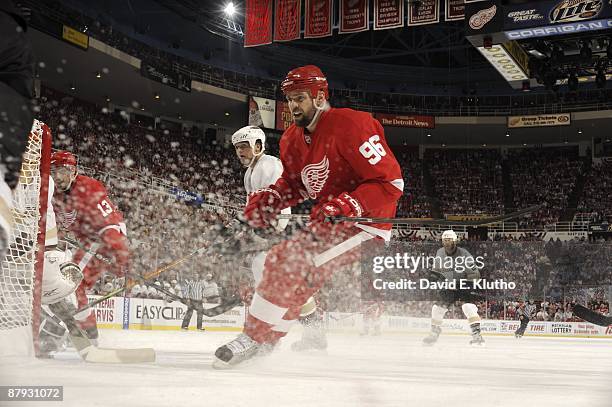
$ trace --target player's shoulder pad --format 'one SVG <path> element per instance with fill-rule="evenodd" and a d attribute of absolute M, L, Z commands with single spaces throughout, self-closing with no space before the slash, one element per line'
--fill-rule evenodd
<path fill-rule="evenodd" d="M 370 113 L 358 111 L 348 108 L 334 108 L 329 111 L 328 116 L 335 125 L 334 129 L 340 130 L 335 133 L 335 137 L 344 137 L 351 138 L 355 136 L 355 132 L 370 132 L 375 131 L 376 128 L 374 120 Z"/>
<path fill-rule="evenodd" d="M 294 124 L 296 123 L 292 123 L 283 133 L 280 139 L 279 144 L 281 148 L 285 147 L 289 144 L 292 144 L 295 140 L 295 138 L 299 136 L 299 127 Z"/>
<path fill-rule="evenodd" d="M 105 185 L 100 181 L 90 177 L 83 175 L 79 174 L 76 179 L 75 183 L 78 187 L 84 191 L 97 193 L 100 192 L 106 194 L 107 192 Z"/>

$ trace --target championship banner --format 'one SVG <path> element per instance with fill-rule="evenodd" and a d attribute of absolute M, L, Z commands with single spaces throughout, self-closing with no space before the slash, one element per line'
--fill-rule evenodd
<path fill-rule="evenodd" d="M 62 34 L 62 39 L 80 48 L 87 50 L 89 46 L 89 37 L 85 34 L 78 31 L 68 26 L 63 25 Z"/>
<path fill-rule="evenodd" d="M 300 38 L 301 6 L 301 0 L 276 0 L 275 7 L 274 41 L 278 42 L 295 40 Z"/>
<path fill-rule="evenodd" d="M 387 126 L 411 128 L 424 128 L 431 129 L 435 128 L 435 117 L 431 116 L 412 115 L 408 116 L 390 114 L 376 113 L 375 112 L 374 116 L 383 126 Z"/>
<path fill-rule="evenodd" d="M 560 126 L 566 126 L 571 124 L 571 116 L 569 113 L 565 114 L 556 114 L 520 116 L 509 116 L 507 119 L 507 127 L 510 128 L 539 127 Z"/>
<path fill-rule="evenodd" d="M 252 126 L 256 126 L 269 129 L 275 129 L 275 114 L 276 104 L 274 100 L 259 97 L 249 96 L 249 113 L 248 124 Z"/>
<path fill-rule="evenodd" d="M 445 21 L 450 21 L 463 20 L 465 17 L 465 0 L 445 0 Z"/>
<path fill-rule="evenodd" d="M 377 30 L 397 28 L 404 26 L 404 0 L 374 0 L 374 29 Z"/>
<path fill-rule="evenodd" d="M 408 12 L 408 26 L 413 26 L 430 24 L 439 22 L 439 0 L 423 0 L 418 3 L 409 3 Z"/>
<path fill-rule="evenodd" d="M 332 0 L 306 0 L 305 11 L 305 17 L 304 38 L 319 38 L 333 35 L 332 34 Z"/>
<path fill-rule="evenodd" d="M 273 4 L 272 0 L 246 0 L 245 25 L 244 47 L 249 47 L 270 44 L 272 41 L 272 11 Z"/>
<path fill-rule="evenodd" d="M 352 33 L 364 31 L 368 29 L 369 17 L 369 0 L 340 0 L 340 25 L 339 34 Z"/>
<path fill-rule="evenodd" d="M 276 130 L 285 131 L 293 122 L 291 111 L 289 110 L 288 103 L 284 101 L 276 101 Z"/>

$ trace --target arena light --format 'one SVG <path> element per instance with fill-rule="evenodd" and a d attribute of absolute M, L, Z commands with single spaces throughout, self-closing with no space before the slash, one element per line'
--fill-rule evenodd
<path fill-rule="evenodd" d="M 236 10 L 234 4 L 231 2 L 230 2 L 225 6 L 224 11 L 227 16 L 231 17 L 235 14 Z"/>
<path fill-rule="evenodd" d="M 521 81 L 525 81 L 529 79 L 526 72 L 510 53 L 506 49 L 502 44 L 497 44 L 488 49 L 484 47 L 478 47 L 479 51 L 508 82 Z"/>

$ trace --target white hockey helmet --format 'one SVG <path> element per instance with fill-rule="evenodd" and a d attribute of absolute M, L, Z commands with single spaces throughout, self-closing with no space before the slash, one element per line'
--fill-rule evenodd
<path fill-rule="evenodd" d="M 259 140 L 261 143 L 261 151 L 259 154 L 255 154 L 256 156 L 263 153 L 265 149 L 265 141 L 266 137 L 265 132 L 256 126 L 245 126 L 236 131 L 232 136 L 232 143 L 234 146 L 239 143 L 244 142 L 248 142 L 254 153 L 256 142 Z"/>
<path fill-rule="evenodd" d="M 442 240 L 449 239 L 456 242 L 458 239 L 457 234 L 452 230 L 447 230 L 442 233 Z"/>

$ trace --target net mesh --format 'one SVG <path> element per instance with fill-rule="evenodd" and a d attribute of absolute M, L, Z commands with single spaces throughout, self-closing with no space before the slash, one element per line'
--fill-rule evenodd
<path fill-rule="evenodd" d="M 1 264 L 0 279 L 0 330 L 7 330 L 27 326 L 32 323 L 33 291 L 36 268 L 36 255 L 40 213 L 39 208 L 41 184 L 41 177 L 40 173 L 43 141 L 43 124 L 35 120 L 23 158 L 18 185 L 13 192 L 13 196 L 11 212 L 13 219 L 13 232 L 9 237 L 7 254 Z"/>

